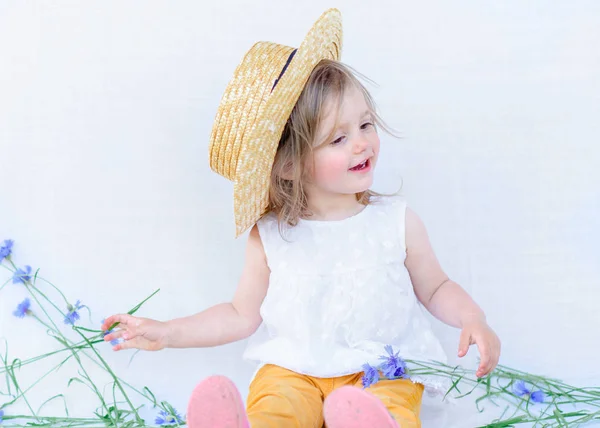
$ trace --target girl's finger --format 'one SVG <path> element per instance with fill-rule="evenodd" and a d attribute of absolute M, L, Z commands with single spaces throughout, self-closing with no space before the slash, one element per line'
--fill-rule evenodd
<path fill-rule="evenodd" d="M 102 331 L 106 331 L 109 329 L 110 325 L 110 320 L 112 316 L 111 317 L 107 317 L 107 318 L 103 320 L 101 325 L 100 328 Z"/>
<path fill-rule="evenodd" d="M 117 351 L 128 349 L 141 349 L 140 346 L 140 337 L 136 337 L 130 340 L 127 340 L 114 346 L 112 350 Z"/>
<path fill-rule="evenodd" d="M 104 320 L 101 327 L 102 330 L 109 330 L 111 326 L 112 326 L 118 322 L 117 318 L 118 320 L 119 315 L 112 315 L 108 317 L 104 319 Z"/>
<path fill-rule="evenodd" d="M 490 366 L 489 371 L 490 373 L 496 368 L 498 361 L 495 359 Z"/>
<path fill-rule="evenodd" d="M 485 374 L 489 367 L 489 365 L 491 361 L 491 357 L 489 353 L 487 345 L 479 345 L 480 359 L 481 357 L 480 364 L 477 371 L 477 375 L 483 376 Z"/>
<path fill-rule="evenodd" d="M 108 341 L 109 342 L 113 340 L 121 338 L 125 332 L 126 331 L 121 329 L 111 332 L 111 333 L 104 336 L 104 341 Z"/>
<path fill-rule="evenodd" d="M 463 329 L 460 336 L 459 342 L 458 357 L 462 357 L 466 355 L 468 351 L 470 343 L 470 333 L 466 330 Z"/>
<path fill-rule="evenodd" d="M 131 340 L 136 338 L 140 336 L 139 329 L 138 329 L 134 327 L 129 327 L 123 331 L 122 338 L 125 340 Z"/>
<path fill-rule="evenodd" d="M 500 352 L 499 348 L 495 354 L 495 355 L 492 367 L 491 368 L 490 372 L 494 370 L 497 366 L 499 362 Z"/>
<path fill-rule="evenodd" d="M 488 367 L 487 372 L 487 373 L 491 373 L 496 367 L 498 362 L 498 360 L 495 356 L 491 361 Z"/>
<path fill-rule="evenodd" d="M 107 330 L 116 323 L 123 324 L 128 327 L 134 327 L 139 325 L 139 320 L 135 317 L 131 315 L 127 314 L 118 314 L 116 315 L 112 315 L 105 319 L 102 325 L 102 330 Z"/>

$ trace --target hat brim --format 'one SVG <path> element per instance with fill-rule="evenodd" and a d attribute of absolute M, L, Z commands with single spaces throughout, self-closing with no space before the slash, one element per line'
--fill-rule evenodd
<path fill-rule="evenodd" d="M 279 142 L 286 123 L 310 75 L 319 62 L 324 59 L 339 60 L 341 56 L 342 44 L 342 26 L 341 13 L 336 9 L 329 9 L 321 15 L 307 34 L 265 105 L 247 142 L 240 152 L 234 184 L 234 211 L 237 237 L 254 225 L 267 209 L 272 167 Z"/>

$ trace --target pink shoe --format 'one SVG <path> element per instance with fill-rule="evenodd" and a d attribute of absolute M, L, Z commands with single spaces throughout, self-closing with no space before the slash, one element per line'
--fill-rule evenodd
<path fill-rule="evenodd" d="M 328 428 L 363 428 L 367 427 L 388 428 L 399 428 L 398 424 L 392 417 L 382 402 L 373 395 L 359 388 L 350 386 L 344 386 L 332 392 L 325 401 L 324 408 L 324 416 L 326 424 Z"/>
<path fill-rule="evenodd" d="M 231 380 L 223 376 L 212 376 L 205 379 L 195 387 L 190 397 L 187 409 L 187 427 L 192 428 L 250 428 L 249 423 L 247 419 L 243 401 L 237 389 Z"/>

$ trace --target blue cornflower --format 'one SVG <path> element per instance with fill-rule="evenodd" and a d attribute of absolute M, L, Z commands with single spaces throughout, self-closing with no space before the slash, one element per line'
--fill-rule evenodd
<path fill-rule="evenodd" d="M 4 246 L 0 247 L 0 262 L 2 262 L 4 258 L 10 256 L 12 252 L 12 248 L 14 241 L 12 240 L 4 240 Z"/>
<path fill-rule="evenodd" d="M 4 416 L 4 411 L 2 410 L 0 410 L 0 422 L 1 424 Z"/>
<path fill-rule="evenodd" d="M 161 410 L 155 420 L 155 424 L 160 425 L 176 425 L 176 423 L 182 424 L 184 423 L 181 417 L 178 412 L 174 410 L 174 415 L 169 413 L 164 410 Z"/>
<path fill-rule="evenodd" d="M 13 315 L 19 318 L 23 318 L 26 315 L 31 313 L 30 309 L 31 303 L 29 298 L 25 298 L 22 302 L 18 304 L 17 308 L 13 313 Z"/>
<path fill-rule="evenodd" d="M 26 284 L 31 278 L 30 276 L 32 268 L 28 265 L 26 265 L 24 270 L 18 268 L 14 274 L 12 280 L 13 284 L 20 283 Z"/>
<path fill-rule="evenodd" d="M 68 304 L 67 308 L 68 312 L 65 317 L 64 322 L 65 324 L 69 324 L 74 325 L 76 321 L 80 319 L 80 314 L 79 316 L 78 310 L 86 306 L 82 305 L 81 306 L 80 300 L 77 300 L 75 304 L 75 305 Z"/>
<path fill-rule="evenodd" d="M 513 392 L 516 395 L 520 397 L 529 396 L 533 402 L 537 403 L 541 403 L 545 401 L 545 396 L 544 392 L 540 390 L 532 392 L 530 388 L 526 386 L 525 381 L 521 380 L 514 385 Z"/>
<path fill-rule="evenodd" d="M 110 341 L 110 344 L 114 346 L 123 342 L 123 340 L 122 338 L 118 338 Z M 103 337 L 114 332 L 114 329 L 110 329 L 108 330 L 103 332 Z M 101 324 L 104 324 L 105 319 L 101 319 Z"/>
<path fill-rule="evenodd" d="M 408 378 L 406 364 L 403 359 L 398 356 L 399 352 L 395 354 L 393 353 L 393 349 L 391 345 L 386 345 L 384 349 L 389 354 L 386 356 L 381 356 L 380 359 L 384 360 L 380 367 L 382 372 L 385 377 L 389 379 L 404 378 Z"/>
<path fill-rule="evenodd" d="M 543 391 L 539 390 L 531 393 L 530 398 L 531 396 L 531 400 L 537 403 L 543 403 L 545 400 L 545 395 Z"/>
<path fill-rule="evenodd" d="M 379 381 L 379 373 L 378 369 L 368 364 L 363 364 L 364 373 L 362 379 L 363 388 L 367 388 L 373 384 Z"/>

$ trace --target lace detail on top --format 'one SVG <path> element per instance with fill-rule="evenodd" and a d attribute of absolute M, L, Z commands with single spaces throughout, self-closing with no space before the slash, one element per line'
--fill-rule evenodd
<path fill-rule="evenodd" d="M 384 346 L 390 343 L 403 359 L 447 361 L 439 342 L 431 330 L 423 308 L 416 298 L 408 272 L 404 265 L 406 255 L 405 238 L 405 200 L 398 198 L 382 198 L 356 215 L 340 221 L 323 221 L 301 220 L 297 226 L 286 230 L 282 239 L 275 215 L 267 215 L 258 221 L 258 228 L 271 272 L 269 288 L 260 310 L 263 322 L 257 331 L 250 339 L 244 356 L 248 359 L 278 365 L 297 372 L 318 377 L 335 377 L 362 371 L 362 364 L 379 365 L 379 356 L 385 354 Z M 413 380 L 424 384 L 430 392 L 447 390 L 447 384 L 438 377 L 422 376 Z"/>

